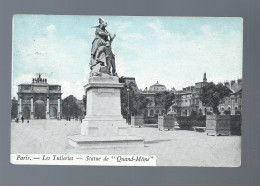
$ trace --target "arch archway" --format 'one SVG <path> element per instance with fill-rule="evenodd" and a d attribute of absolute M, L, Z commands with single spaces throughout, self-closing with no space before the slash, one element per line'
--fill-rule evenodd
<path fill-rule="evenodd" d="M 57 110 L 55 106 L 51 107 L 50 113 L 50 117 L 54 119 L 57 119 Z"/>
<path fill-rule="evenodd" d="M 35 101 L 34 106 L 35 110 L 34 108 L 35 117 L 34 115 L 35 119 L 45 119 L 46 117 L 46 105 L 44 101 L 42 100 L 38 100 L 36 101 Z"/>
<path fill-rule="evenodd" d="M 22 115 L 24 119 L 30 119 L 30 108 L 27 106 L 23 108 Z"/>

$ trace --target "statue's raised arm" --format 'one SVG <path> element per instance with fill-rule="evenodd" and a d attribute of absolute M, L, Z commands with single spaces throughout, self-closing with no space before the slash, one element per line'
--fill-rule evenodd
<path fill-rule="evenodd" d="M 91 54 L 90 63 L 90 67 L 91 71 L 90 76 L 95 76 L 110 75 L 117 76 L 115 64 L 115 55 L 113 54 L 111 45 L 116 35 L 114 34 L 111 38 L 111 34 L 106 30 L 106 28 L 108 24 L 101 18 L 99 18 L 99 25 L 94 27 L 95 29 L 96 27 L 95 37 L 92 43 Z"/>

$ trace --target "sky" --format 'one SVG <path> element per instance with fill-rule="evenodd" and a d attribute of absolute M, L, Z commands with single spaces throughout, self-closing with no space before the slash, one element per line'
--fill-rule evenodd
<path fill-rule="evenodd" d="M 13 22 L 12 97 L 17 97 L 18 85 L 22 83 L 31 83 L 33 77 L 36 77 L 36 73 L 43 73 L 42 77 L 47 78 L 49 84 L 60 84 L 62 87 L 63 99 L 69 95 L 73 95 L 79 99 L 82 99 L 84 92 L 83 86 L 87 84 L 90 70 L 89 65 L 90 53 L 92 42 L 95 37 L 95 29 L 91 26 L 98 26 L 98 17 L 102 17 L 108 24 L 107 29 L 112 35 L 117 34 L 112 44 L 113 51 L 116 57 L 116 64 L 118 75 L 128 77 L 135 77 L 138 87 L 142 89 L 150 86 L 158 81 L 169 89 L 174 88 L 178 90 L 196 83 L 202 81 L 204 72 L 206 72 L 208 81 L 219 82 L 229 81 L 235 79 L 242 78 L 243 21 L 241 18 L 187 17 L 159 17 L 117 16 L 87 16 L 45 15 L 14 15 Z"/>

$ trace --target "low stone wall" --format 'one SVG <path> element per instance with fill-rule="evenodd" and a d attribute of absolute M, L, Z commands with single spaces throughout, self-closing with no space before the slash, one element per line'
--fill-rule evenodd
<path fill-rule="evenodd" d="M 193 126 L 194 127 L 206 127 L 206 116 L 177 116 L 176 118 L 180 128 L 182 129 L 191 130 Z"/>
<path fill-rule="evenodd" d="M 158 122 L 158 118 L 156 117 L 145 117 L 144 119 L 144 123 L 147 124 L 157 124 Z"/>

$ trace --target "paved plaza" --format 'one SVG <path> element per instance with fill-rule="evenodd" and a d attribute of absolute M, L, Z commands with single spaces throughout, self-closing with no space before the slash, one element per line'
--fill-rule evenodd
<path fill-rule="evenodd" d="M 159 131 L 158 128 L 149 127 L 137 128 L 130 128 L 129 131 L 130 135 L 140 136 L 145 139 L 145 146 L 142 148 L 133 148 L 101 149 L 79 150 L 72 148 L 68 143 L 67 135 L 68 136 L 80 134 L 80 121 L 50 120 L 30 120 L 30 122 L 19 123 L 11 122 L 11 154 L 86 154 L 93 155 L 97 154 L 102 155 L 157 155 L 157 166 L 197 166 L 230 167 L 240 166 L 241 152 L 241 136 L 207 136 L 205 132 L 198 132 L 183 130 L 163 131 Z"/>

